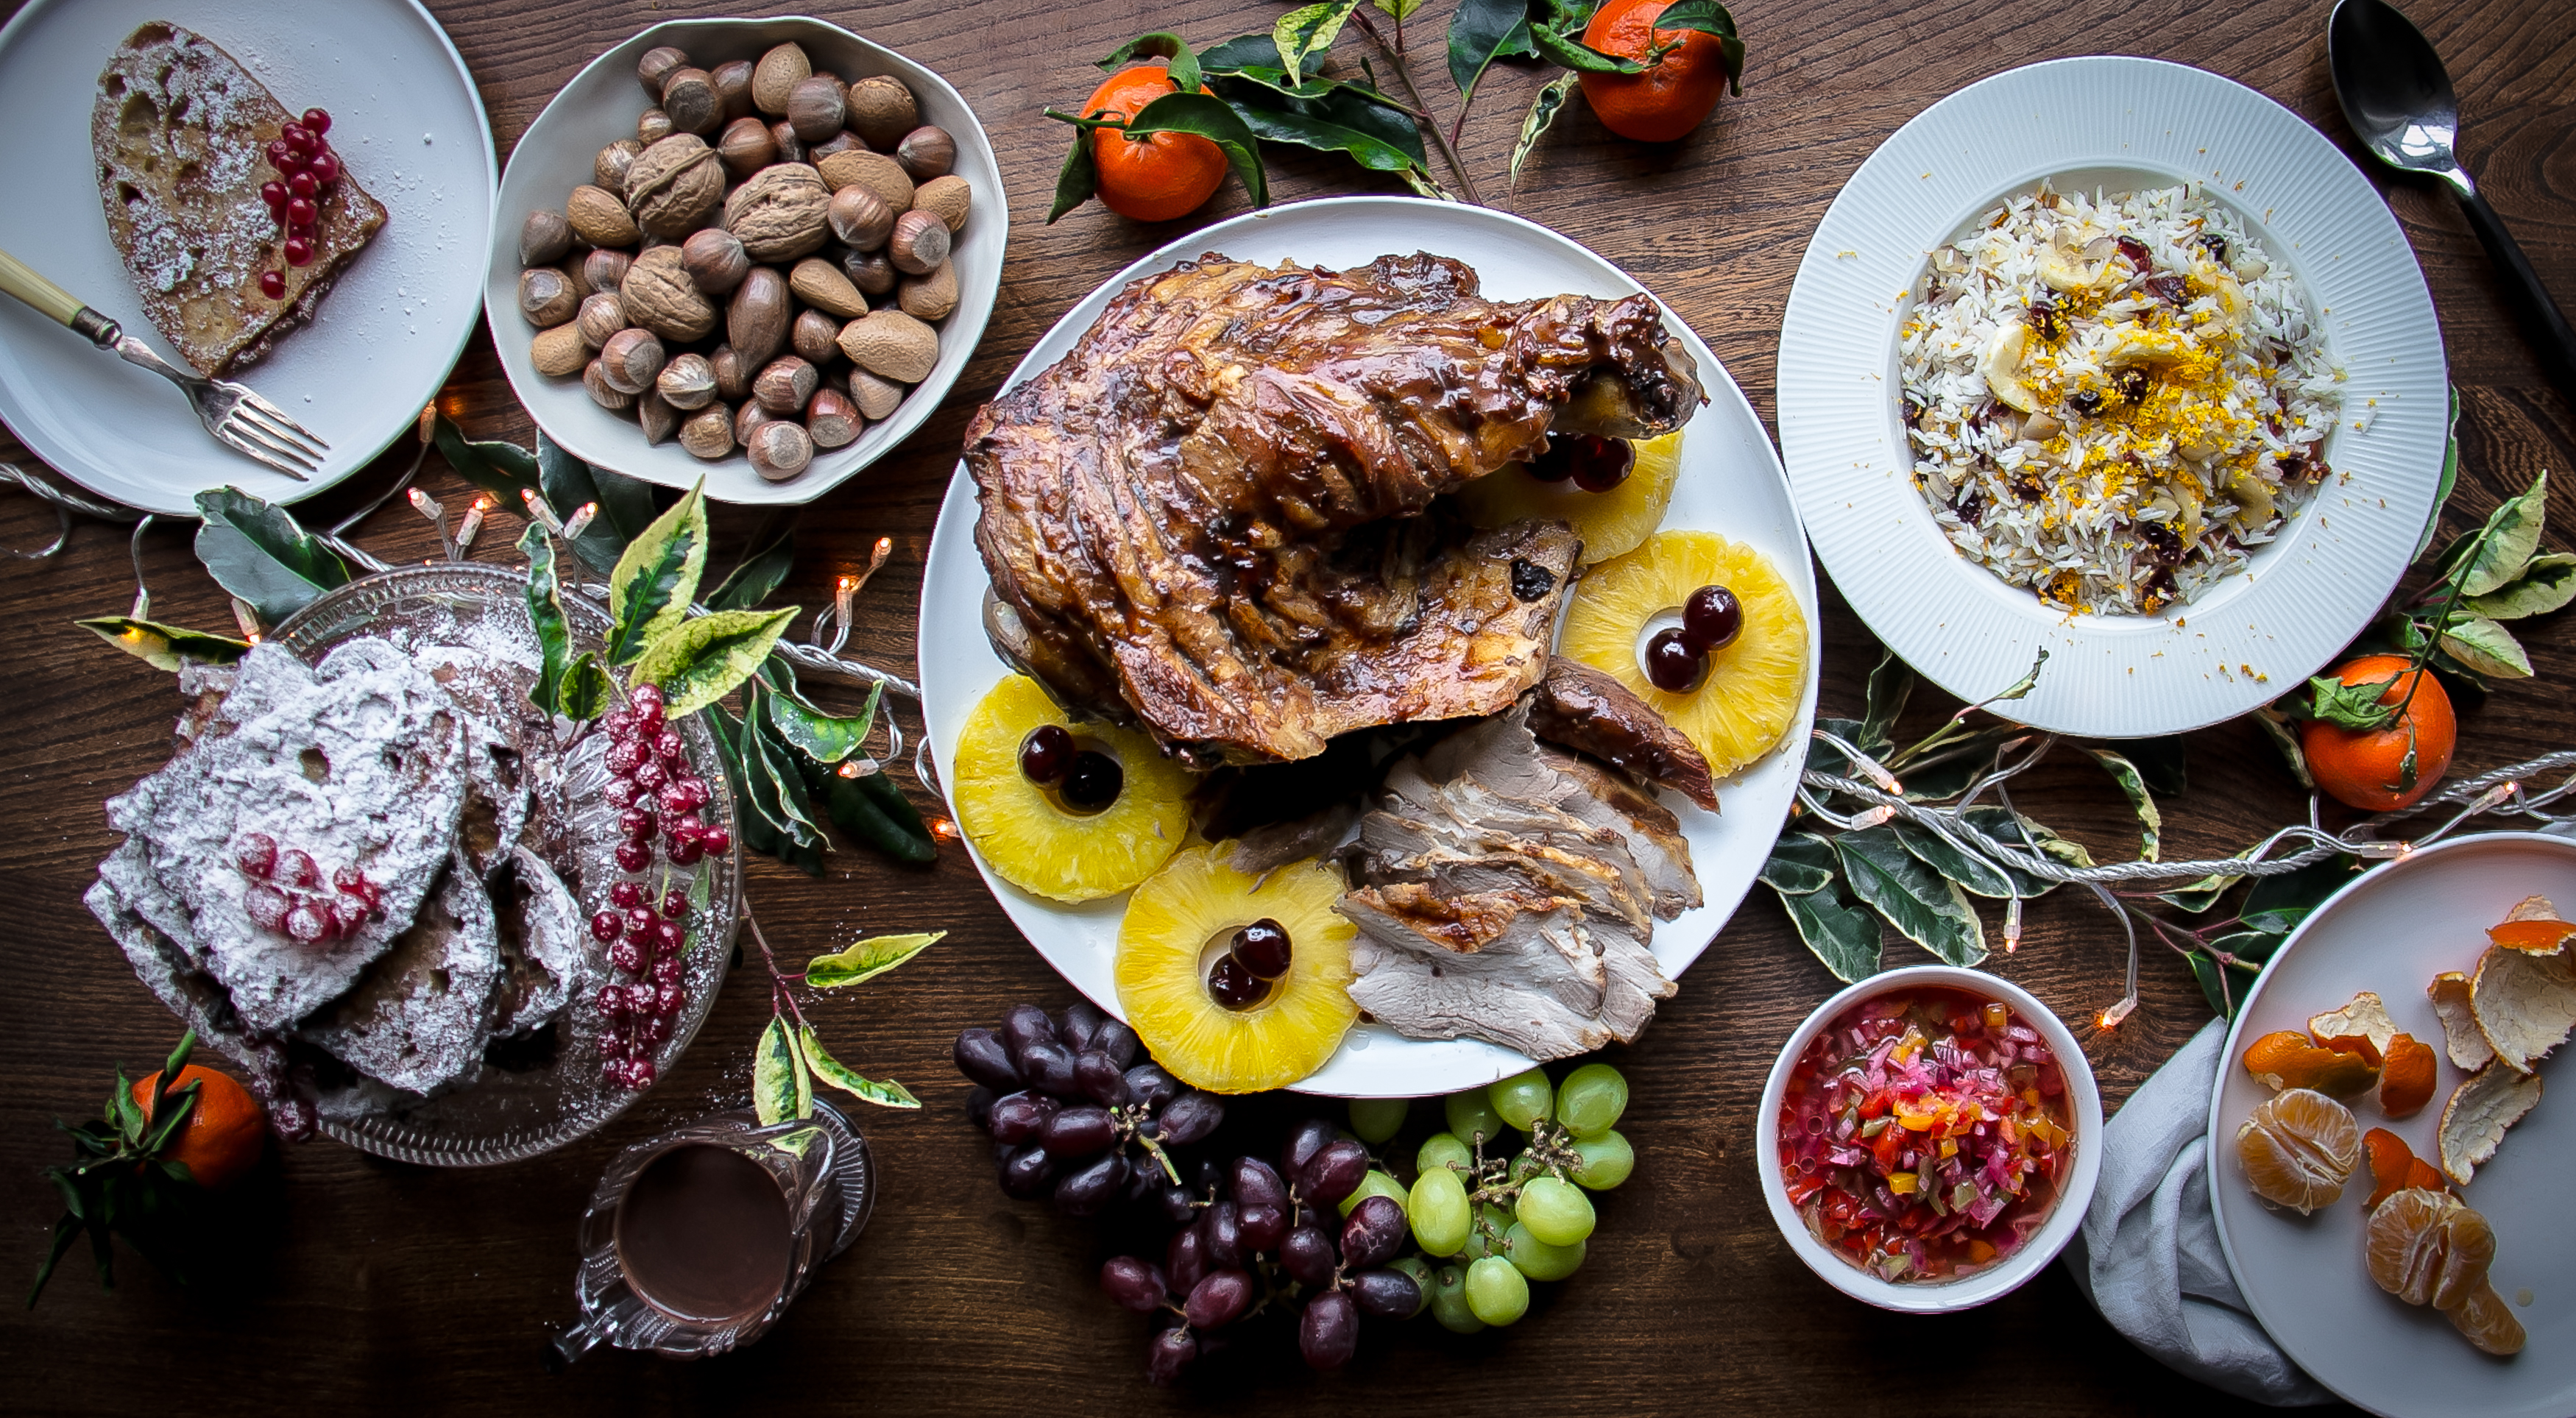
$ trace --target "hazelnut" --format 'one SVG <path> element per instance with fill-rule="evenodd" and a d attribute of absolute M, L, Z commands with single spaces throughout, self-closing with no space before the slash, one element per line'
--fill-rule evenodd
<path fill-rule="evenodd" d="M 937 213 L 908 210 L 897 219 L 887 246 L 887 256 L 897 270 L 916 276 L 927 275 L 948 259 L 951 243 L 949 228 Z"/>
<path fill-rule="evenodd" d="M 767 364 L 754 379 L 753 393 L 760 406 L 775 414 L 786 416 L 796 414 L 813 395 L 820 383 L 820 373 L 814 365 L 796 355 L 785 355 Z"/>
<path fill-rule="evenodd" d="M 630 167 L 626 190 L 627 206 L 641 228 L 652 235 L 676 240 L 709 223 L 725 198 L 724 170 L 716 152 L 694 133 L 676 133 L 647 148 Z"/>
<path fill-rule="evenodd" d="M 661 105 L 677 131 L 696 134 L 712 132 L 722 124 L 723 101 L 716 91 L 710 75 L 706 71 L 691 67 L 673 71 L 665 80 Z"/>
<path fill-rule="evenodd" d="M 811 463 L 813 443 L 805 428 L 793 421 L 779 420 L 762 424 L 754 430 L 745 450 L 754 469 L 764 478 L 771 481 L 786 481 L 801 475 Z"/>
<path fill-rule="evenodd" d="M 941 320 L 954 311 L 959 302 L 960 294 L 953 261 L 944 261 L 929 274 L 908 279 L 902 283 L 898 297 L 898 307 L 905 313 L 925 321 Z"/>
<path fill-rule="evenodd" d="M 572 233 L 569 223 L 560 211 L 539 208 L 530 210 L 524 218 L 517 251 L 523 267 L 550 265 L 562 258 L 570 249 Z"/>
<path fill-rule="evenodd" d="M 750 269 L 733 294 L 727 314 L 727 342 L 748 369 L 756 370 L 769 363 L 784 343 L 789 323 L 790 293 L 787 282 L 775 269 L 763 266 Z"/>
<path fill-rule="evenodd" d="M 573 285 L 561 270 L 550 266 L 536 266 L 523 271 L 519 279 L 517 299 L 522 314 L 531 324 L 541 328 L 549 328 L 566 323 L 577 315 L 580 299 L 574 292 Z"/>
<path fill-rule="evenodd" d="M 799 137 L 810 144 L 829 139 L 842 130 L 846 107 L 845 93 L 833 79 L 822 76 L 809 76 L 793 85 L 790 91 L 785 117 Z"/>
<path fill-rule="evenodd" d="M 729 404 L 738 404 L 750 397 L 750 381 L 752 372 L 729 345 L 720 345 L 709 357 L 710 370 L 714 378 L 717 397 Z"/>
<path fill-rule="evenodd" d="M 689 59 L 683 50 L 670 46 L 661 46 L 647 51 L 639 59 L 637 67 L 638 78 L 648 95 L 659 99 L 667 77 L 674 71 L 688 67 Z"/>
<path fill-rule="evenodd" d="M 855 184 L 864 185 L 877 195 L 891 210 L 900 213 L 913 207 L 915 187 L 911 179 L 891 157 L 863 149 L 852 149 L 818 160 L 816 164 L 821 180 L 833 192 Z"/>
<path fill-rule="evenodd" d="M 619 291 L 626 315 L 637 325 L 653 331 L 676 344 L 700 340 L 715 328 L 717 309 L 687 276 L 679 247 L 659 246 L 648 250 L 634 260 Z"/>
<path fill-rule="evenodd" d="M 842 260 L 844 272 L 859 291 L 868 296 L 880 296 L 894 290 L 901 277 L 882 252 L 852 252 L 844 253 Z"/>
<path fill-rule="evenodd" d="M 927 377 L 937 361 L 939 351 L 936 331 L 921 321 L 896 309 L 877 310 L 846 325 L 839 343 L 843 351 L 860 369 L 906 384 L 917 384 Z"/>
<path fill-rule="evenodd" d="M 663 367 L 666 358 L 663 344 L 650 330 L 630 328 L 614 333 L 601 347 L 598 361 L 604 382 L 620 393 L 635 395 L 650 387 Z"/>
<path fill-rule="evenodd" d="M 778 151 L 768 126 L 756 118 L 744 117 L 735 119 L 724 128 L 716 149 L 728 171 L 736 180 L 745 179 L 776 160 Z"/>
<path fill-rule="evenodd" d="M 840 448 L 855 440 L 861 431 L 864 420 L 849 398 L 825 388 L 814 395 L 806 411 L 806 430 L 813 444 L 820 449 Z"/>
<path fill-rule="evenodd" d="M 632 395 L 616 389 L 606 381 L 600 360 L 593 359 L 583 370 L 583 379 L 587 390 L 596 404 L 611 411 L 623 411 L 632 407 L 634 401 Z"/>
<path fill-rule="evenodd" d="M 725 200 L 723 226 L 737 236 L 755 262 L 783 261 L 806 255 L 821 246 L 828 235 L 826 215 L 831 193 L 814 168 L 800 164 L 780 163 L 763 170 L 735 189 Z"/>
<path fill-rule="evenodd" d="M 866 314 L 867 302 L 835 263 L 820 257 L 810 257 L 797 263 L 789 272 L 789 286 L 792 293 L 807 305 L 846 319 Z"/>
<path fill-rule="evenodd" d="M 940 216 L 952 235 L 963 230 L 972 205 L 972 189 L 965 179 L 950 174 L 924 182 L 916 192 L 912 209 L 933 212 Z"/>
<path fill-rule="evenodd" d="M 837 341 L 842 321 L 817 310 L 809 309 L 799 313 L 791 326 L 790 343 L 796 354 L 819 367 L 835 359 L 839 353 Z"/>
<path fill-rule="evenodd" d="M 614 291 L 619 288 L 632 261 L 631 255 L 625 251 L 613 249 L 596 249 L 589 253 L 582 265 L 583 278 L 594 291 Z"/>
<path fill-rule="evenodd" d="M 678 424 L 678 413 L 653 390 L 647 389 L 638 395 L 635 408 L 648 445 L 657 445 L 671 437 Z"/>
<path fill-rule="evenodd" d="M 710 461 L 728 456 L 734 448 L 732 413 L 721 404 L 712 404 L 701 409 L 682 424 L 678 433 L 679 442 L 692 455 Z"/>
<path fill-rule="evenodd" d="M 643 145 L 634 138 L 621 138 L 602 148 L 594 159 L 594 175 L 597 185 L 613 193 L 623 194 L 627 172 L 635 158 L 643 151 Z"/>
<path fill-rule="evenodd" d="M 721 102 L 723 116 L 728 122 L 746 117 L 752 112 L 751 85 L 754 69 L 753 62 L 746 60 L 736 60 L 718 66 L 710 72 L 710 79 Z"/>
<path fill-rule="evenodd" d="M 921 124 L 918 109 L 912 92 L 898 80 L 886 75 L 864 77 L 851 85 L 847 99 L 848 125 L 872 147 L 882 151 L 894 148 L 905 135 Z"/>
<path fill-rule="evenodd" d="M 855 134 L 844 129 L 819 143 L 809 145 L 807 152 L 807 161 L 818 164 L 825 158 L 841 152 L 864 150 L 865 145 Z"/>
<path fill-rule="evenodd" d="M 870 422 L 881 421 L 890 417 L 900 405 L 907 392 L 905 386 L 860 369 L 852 369 L 847 378 L 848 395 L 863 416 Z"/>
<path fill-rule="evenodd" d="M 924 125 L 905 135 L 896 145 L 894 155 L 897 161 L 916 182 L 924 182 L 947 175 L 952 171 L 956 155 L 956 145 L 952 135 L 936 125 Z"/>
<path fill-rule="evenodd" d="M 612 336 L 630 327 L 618 294 L 602 291 L 585 298 L 581 305 L 575 324 L 583 343 L 592 350 L 603 347 Z"/>
<path fill-rule="evenodd" d="M 882 247 L 891 233 L 896 213 L 868 187 L 855 183 L 833 193 L 827 209 L 827 221 L 836 240 L 855 251 L 873 251 Z"/>
<path fill-rule="evenodd" d="M 770 124 L 769 129 L 773 145 L 777 155 L 776 161 L 798 163 L 805 162 L 809 156 L 801 139 L 797 138 L 791 125 L 781 118 Z"/>
<path fill-rule="evenodd" d="M 756 63 L 751 82 L 751 98 L 757 111 L 775 116 L 786 114 L 792 87 L 812 74 L 810 60 L 800 45 L 792 42 L 779 45 L 766 52 Z"/>
<path fill-rule="evenodd" d="M 635 245 L 643 236 L 621 198 L 598 186 L 583 185 L 572 190 L 565 209 L 569 225 L 575 233 L 595 247 L 611 248 Z"/>
<path fill-rule="evenodd" d="M 576 324 L 565 324 L 541 331 L 532 341 L 531 360 L 538 372 L 549 377 L 564 377 L 580 373 L 591 356 Z"/>
<path fill-rule="evenodd" d="M 721 228 L 711 227 L 692 233 L 680 247 L 684 267 L 689 277 L 699 290 L 711 296 L 726 295 L 740 284 L 750 269 L 750 262 L 739 239 Z"/>
<path fill-rule="evenodd" d="M 732 435 L 735 442 L 747 447 L 754 432 L 762 425 L 776 421 L 777 417 L 755 402 L 746 400 L 733 413 Z"/>
<path fill-rule="evenodd" d="M 677 409 L 692 410 L 704 407 L 716 399 L 716 383 L 711 363 L 706 356 L 693 352 L 685 352 L 670 359 L 655 379 L 656 391 L 662 399 Z"/>
<path fill-rule="evenodd" d="M 585 274 L 585 263 L 567 262 L 559 268 L 573 295 L 577 315 L 579 301 L 587 298 L 595 289 Z"/>
<path fill-rule="evenodd" d="M 636 137 L 641 146 L 647 147 L 679 130 L 668 112 L 656 106 L 647 108 L 638 118 Z"/>

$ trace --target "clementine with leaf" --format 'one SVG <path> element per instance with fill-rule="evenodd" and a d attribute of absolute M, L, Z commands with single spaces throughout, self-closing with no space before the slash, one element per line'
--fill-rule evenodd
<path fill-rule="evenodd" d="M 1097 173 L 1097 196 L 1117 213 L 1138 221 L 1163 221 L 1183 216 L 1206 202 L 1225 177 L 1229 167 L 1223 148 L 1207 137 L 1184 133 L 1159 133 L 1138 137 L 1102 127 L 1090 133 Z M 1105 79 L 1082 106 L 1082 117 L 1133 120 L 1151 101 L 1179 91 L 1163 65 L 1133 65 Z"/>
<path fill-rule="evenodd" d="M 175 1087 L 183 1089 L 192 1082 L 198 1085 L 196 1101 L 188 1117 L 160 1157 L 188 1165 L 192 1180 L 209 1189 L 219 1188 L 256 1165 L 264 1149 L 266 1127 L 263 1111 L 239 1083 L 222 1073 L 192 1064 L 181 1069 Z M 133 1085 L 132 1097 L 150 1125 L 163 1076 L 158 1070 Z"/>
<path fill-rule="evenodd" d="M 1623 137 L 1646 142 L 1667 142 L 1683 137 L 1707 118 L 1731 81 L 1741 80 L 1742 41 L 1694 30 L 1656 29 L 1654 23 L 1670 6 L 1671 0 L 1603 0 L 1581 34 L 1584 45 L 1605 55 L 1643 62 L 1643 71 L 1634 74 L 1583 72 L 1579 80 L 1587 101 L 1606 128 Z"/>
<path fill-rule="evenodd" d="M 2450 764 L 2455 744 L 2456 725 L 2450 701 L 2440 682 L 2427 672 L 2413 670 L 2411 659 L 2394 654 L 2357 657 L 2332 672 L 2342 686 L 2386 685 L 2376 702 L 2384 706 L 2406 705 L 2393 721 L 2378 729 L 2354 730 L 2321 720 L 2309 720 L 2301 728 L 2301 748 L 2316 786 L 2346 805 L 2369 811 L 2390 811 L 2414 804 L 2436 788 Z"/>

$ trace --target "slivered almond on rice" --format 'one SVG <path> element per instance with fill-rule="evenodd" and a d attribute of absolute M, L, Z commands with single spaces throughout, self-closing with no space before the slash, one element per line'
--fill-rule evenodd
<path fill-rule="evenodd" d="M 2234 213 L 2193 185 L 2110 195 L 2060 194 L 2044 184 L 1989 211 L 1972 234 L 1934 252 L 1899 335 L 1904 410 L 1916 481 L 1944 535 L 1965 554 L 2056 607 L 2095 614 L 2148 614 L 2195 597 L 2248 564 L 2250 550 L 2273 540 L 2329 473 L 2322 444 L 2339 415 L 2342 370 L 2329 359 L 2303 288 L 2287 267 L 2275 263 Z"/>

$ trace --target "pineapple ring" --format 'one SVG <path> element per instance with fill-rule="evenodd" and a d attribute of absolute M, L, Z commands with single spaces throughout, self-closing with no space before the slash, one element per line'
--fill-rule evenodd
<path fill-rule="evenodd" d="M 1808 625 L 1794 592 L 1766 556 L 1712 533 L 1675 531 L 1656 534 L 1631 553 L 1591 570 L 1578 582 L 1562 635 L 1560 653 L 1614 676 L 1684 734 L 1705 755 L 1712 776 L 1722 778 L 1770 752 L 1794 720 L 1805 691 L 1809 649 Z M 1657 688 L 1645 677 L 1638 655 L 1645 627 L 1660 615 L 1676 611 L 1698 587 L 1713 584 L 1731 588 L 1743 610 L 1742 628 L 1734 642 L 1709 652 L 1707 673 L 1697 688 L 1677 695 Z"/>
<path fill-rule="evenodd" d="M 1013 674 L 996 685 L 973 709 L 956 745 L 953 803 L 960 829 L 994 871 L 1020 889 L 1062 902 L 1084 902 L 1118 894 L 1146 879 L 1176 851 L 1187 834 L 1190 775 L 1162 755 L 1151 739 L 1142 733 L 1093 724 L 1073 725 L 1033 679 Z M 1073 814 L 1021 771 L 1017 755 L 1028 733 L 1045 724 L 1060 724 L 1118 759 L 1124 776 L 1120 794 L 1104 811 Z"/>
<path fill-rule="evenodd" d="M 1349 949 L 1358 929 L 1332 910 L 1346 888 L 1339 870 L 1312 858 L 1253 878 L 1224 862 L 1210 846 L 1184 849 L 1135 891 L 1121 925 L 1114 972 L 1121 1011 L 1153 1058 L 1178 1079 L 1212 1093 L 1242 1093 L 1276 1089 L 1306 1077 L 1330 1058 L 1359 1013 L 1346 991 L 1352 977 Z M 1202 961 L 1210 942 L 1264 917 L 1277 921 L 1292 939 L 1291 967 L 1261 1002 L 1240 1012 L 1225 1008 L 1208 993 Z"/>
<path fill-rule="evenodd" d="M 1652 440 L 1632 441 L 1636 460 L 1629 477 L 1617 487 L 1602 493 L 1585 492 L 1570 481 L 1550 485 L 1531 476 L 1524 465 L 1515 463 L 1466 485 L 1457 492 L 1460 509 L 1474 528 L 1489 530 L 1532 518 L 1570 522 L 1583 544 L 1579 564 L 1589 567 L 1633 551 L 1660 526 L 1678 481 L 1682 432 L 1678 430 Z"/>

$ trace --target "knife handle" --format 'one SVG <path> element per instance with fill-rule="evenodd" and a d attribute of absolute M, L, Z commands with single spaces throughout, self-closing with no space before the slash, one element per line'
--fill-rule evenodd
<path fill-rule="evenodd" d="M 118 323 L 89 306 L 7 252 L 0 249 L 0 289 L 49 318 L 63 324 L 102 348 L 113 347 L 120 334 Z"/>

